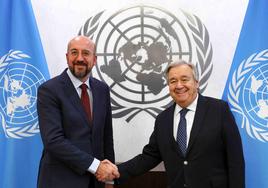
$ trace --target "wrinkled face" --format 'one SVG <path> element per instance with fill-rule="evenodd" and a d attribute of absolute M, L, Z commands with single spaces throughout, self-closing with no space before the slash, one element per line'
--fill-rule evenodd
<path fill-rule="evenodd" d="M 193 74 L 193 70 L 187 65 L 180 65 L 170 69 L 168 75 L 167 74 L 168 80 L 169 91 L 171 96 L 177 104 L 183 108 L 187 107 L 193 102 L 197 95 L 199 86 L 198 81 L 196 81 Z"/>
<path fill-rule="evenodd" d="M 79 36 L 70 41 L 68 45 L 68 49 L 66 55 L 68 66 L 73 75 L 82 81 L 86 81 L 93 67 L 96 63 L 95 48 L 94 43 L 89 39 L 85 37 L 81 36 Z"/>

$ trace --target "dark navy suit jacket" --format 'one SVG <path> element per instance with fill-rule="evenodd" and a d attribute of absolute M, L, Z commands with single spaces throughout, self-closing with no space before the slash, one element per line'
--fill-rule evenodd
<path fill-rule="evenodd" d="M 109 89 L 107 85 L 91 77 L 89 80 L 93 98 L 93 118 L 92 123 L 89 122 L 76 90 L 66 72 L 67 68 L 62 74 L 46 82 L 39 87 L 38 92 L 38 97 L 37 106 L 39 119 L 40 131 L 44 147 L 40 163 L 38 179 L 38 188 L 88 188 L 93 180 L 96 188 L 104 186 L 96 180 L 87 170 L 95 158 L 101 160 L 108 159 L 114 162 L 113 135 L 112 128 L 112 121 L 110 99 Z"/>
<path fill-rule="evenodd" d="M 197 107 L 191 132 L 186 157 L 182 155 L 173 135 L 173 121 L 175 104 L 168 108 L 157 116 L 155 126 L 149 142 L 143 149 L 141 154 L 126 162 L 119 165 L 119 171 L 121 175 L 119 183 L 127 180 L 128 178 L 142 174 L 154 167 L 162 160 L 166 169 L 168 184 L 168 188 L 181 188 L 185 187 L 194 188 L 245 188 L 245 173 L 244 160 L 241 141 L 237 126 L 227 103 L 223 101 L 199 95 Z"/>

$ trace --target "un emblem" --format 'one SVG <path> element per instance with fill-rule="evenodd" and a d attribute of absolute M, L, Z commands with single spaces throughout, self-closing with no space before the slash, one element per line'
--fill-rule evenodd
<path fill-rule="evenodd" d="M 212 71 L 212 47 L 210 43 L 208 31 L 199 18 L 184 11 L 178 11 L 178 15 L 174 15 L 169 11 L 151 6 L 142 5 L 138 6 L 129 7 L 110 14 L 103 11 L 89 18 L 79 31 L 79 35 L 84 35 L 95 40 L 98 58 L 98 62 L 94 74 L 110 86 L 113 117 L 116 118 L 126 117 L 126 121 L 128 122 L 141 112 L 145 112 L 154 117 L 169 105 L 171 104 L 167 84 L 165 77 L 165 71 L 168 65 L 175 59 L 183 59 L 188 62 L 191 62 L 197 65 L 200 81 L 200 93 L 204 91 L 208 83 L 208 80 Z"/>
<path fill-rule="evenodd" d="M 45 79 L 41 72 L 35 67 L 27 62 L 27 59 L 32 58 L 26 54 L 21 51 L 10 50 L 8 54 L 4 55 L 0 60 L 0 86 L 0 97 L 1 95 L 0 104 L 0 113 L 1 123 L 6 136 L 6 137 L 11 138 L 21 139 L 21 138 L 34 136 L 37 133 L 39 133 L 38 118 L 37 119 L 36 103 L 37 89 L 41 83 L 45 82 Z"/>
<path fill-rule="evenodd" d="M 263 142 L 268 142 L 268 80 L 267 82 L 268 75 L 268 50 L 264 50 L 259 53 L 256 53 L 250 56 L 248 59 L 244 60 L 234 72 L 232 76 L 232 80 L 229 85 L 228 99 L 231 105 L 231 110 L 240 115 L 242 124 L 241 127 L 245 129 L 248 135 L 253 138 Z"/>

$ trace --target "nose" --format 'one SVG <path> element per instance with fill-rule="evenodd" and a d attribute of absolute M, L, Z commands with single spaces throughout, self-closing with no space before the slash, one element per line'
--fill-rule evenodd
<path fill-rule="evenodd" d="M 180 89 L 184 87 L 181 81 L 178 81 L 176 84 L 175 88 L 178 89 Z"/>
<path fill-rule="evenodd" d="M 79 52 L 77 56 L 77 59 L 75 60 L 79 61 L 83 61 L 83 57 L 81 52 Z"/>

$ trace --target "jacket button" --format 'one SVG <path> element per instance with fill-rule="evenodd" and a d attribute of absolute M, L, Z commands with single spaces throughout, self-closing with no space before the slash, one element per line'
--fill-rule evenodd
<path fill-rule="evenodd" d="M 183 163 L 184 165 L 188 165 L 188 161 L 184 161 Z"/>

